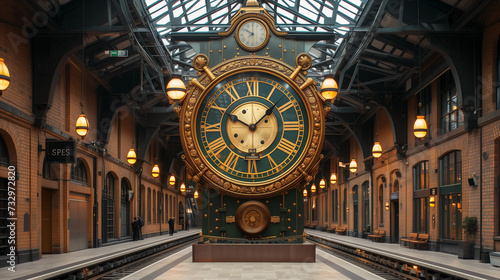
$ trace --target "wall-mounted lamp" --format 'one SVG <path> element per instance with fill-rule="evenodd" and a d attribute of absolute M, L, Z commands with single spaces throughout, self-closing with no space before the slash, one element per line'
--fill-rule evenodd
<path fill-rule="evenodd" d="M 346 207 L 346 211 L 348 214 L 349 211 L 349 207 Z"/>
<path fill-rule="evenodd" d="M 3 58 L 0 58 L 0 96 L 2 95 L 2 91 L 8 88 L 8 87 L 10 83 L 10 74 L 8 69 L 5 63 L 4 62 Z"/>
<path fill-rule="evenodd" d="M 186 188 L 185 183 L 181 183 L 180 187 L 180 191 L 183 192 L 187 191 L 186 190 Z"/>
<path fill-rule="evenodd" d="M 306 197 L 307 197 L 308 194 L 307 189 L 304 189 L 303 192 L 303 196 Z"/>
<path fill-rule="evenodd" d="M 429 199 L 429 203 L 430 207 L 433 207 L 431 208 L 435 207 L 435 196 L 430 196 Z"/>
<path fill-rule="evenodd" d="M 316 192 L 316 187 L 314 183 L 311 187 L 311 191 L 312 193 Z"/>
<path fill-rule="evenodd" d="M 193 195 L 193 196 L 196 200 L 199 196 L 199 194 L 197 190 L 196 190 Z"/>
<path fill-rule="evenodd" d="M 171 175 L 169 178 L 169 185 L 174 186 L 176 182 L 176 179 L 174 175 Z"/>
<path fill-rule="evenodd" d="M 355 173 L 357 170 L 357 163 L 355 159 L 353 158 L 350 163 L 349 165 L 349 169 L 351 173 Z"/>
<path fill-rule="evenodd" d="M 160 170 L 158 164 L 156 164 L 152 169 L 152 175 L 155 179 L 156 178 L 160 175 Z"/>
<path fill-rule="evenodd" d="M 137 159 L 136 153 L 134 149 L 130 149 L 128 153 L 127 154 L 127 162 L 132 165 L 135 164 L 135 163 Z"/>
<path fill-rule="evenodd" d="M 389 202 L 386 202 L 385 205 L 385 209 L 388 210 L 389 210 Z"/>
<path fill-rule="evenodd" d="M 423 138 L 426 136 L 427 132 L 427 124 L 425 118 L 426 117 L 422 115 L 418 115 L 413 127 L 413 130 L 415 137 L 419 138 Z"/>
<path fill-rule="evenodd" d="M 325 180 L 322 178 L 319 183 L 319 185 L 321 189 L 325 188 L 326 184 Z"/>
<path fill-rule="evenodd" d="M 333 103 L 338 93 L 338 86 L 337 82 L 333 79 L 333 75 L 332 74 L 328 74 L 326 75 L 325 76 L 325 80 L 322 82 L 320 91 L 325 100 Z"/>
<path fill-rule="evenodd" d="M 80 114 L 76 122 L 75 128 L 78 135 L 82 137 L 82 139 L 86 136 L 89 130 L 89 123 L 87 118 L 85 114 L 82 112 L 81 116 Z"/>
<path fill-rule="evenodd" d="M 382 154 L 382 148 L 379 142 L 375 142 L 373 147 L 372 150 L 372 154 L 374 158 L 379 158 Z"/>
<path fill-rule="evenodd" d="M 180 77 L 178 77 L 174 76 L 168 83 L 166 87 L 168 97 L 173 100 L 176 101 L 182 100 L 185 97 L 186 93 L 186 87 L 184 83 Z"/>
<path fill-rule="evenodd" d="M 337 180 L 337 177 L 335 173 L 332 173 L 330 177 L 330 183 L 332 184 L 336 184 Z"/>

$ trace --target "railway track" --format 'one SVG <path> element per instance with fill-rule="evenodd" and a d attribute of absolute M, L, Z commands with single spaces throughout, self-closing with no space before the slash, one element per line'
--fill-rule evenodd
<path fill-rule="evenodd" d="M 402 279 L 409 280 L 416 280 L 423 279 L 400 271 L 399 270 L 380 264 L 372 260 L 340 250 L 316 241 L 312 240 L 307 240 L 316 245 L 318 249 L 335 256 L 345 261 L 349 261 L 359 267 L 364 269 L 385 279 L 390 280 L 398 280 Z"/>

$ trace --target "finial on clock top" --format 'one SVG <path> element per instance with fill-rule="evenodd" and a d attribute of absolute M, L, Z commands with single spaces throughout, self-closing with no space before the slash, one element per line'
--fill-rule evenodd
<path fill-rule="evenodd" d="M 246 5 L 246 7 L 257 6 L 258 8 L 259 4 L 257 0 L 247 0 Z"/>

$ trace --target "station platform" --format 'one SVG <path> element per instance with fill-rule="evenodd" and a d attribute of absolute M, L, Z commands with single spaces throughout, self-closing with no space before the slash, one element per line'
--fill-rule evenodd
<path fill-rule="evenodd" d="M 188 247 L 161 260 L 146 266 L 123 279 L 176 279 L 182 280 L 191 279 L 215 279 L 219 280 L 246 279 L 262 279 L 266 280 L 289 279 L 383 279 L 377 275 L 362 269 L 317 247 L 315 263 L 223 263 L 192 263 L 192 248 Z M 144 249 L 156 244 L 178 240 L 191 236 L 198 236 L 201 230 L 195 228 L 187 231 L 179 231 L 172 236 L 166 235 L 151 237 L 142 240 L 125 242 L 114 245 L 87 249 L 64 254 L 44 255 L 40 260 L 16 265 L 16 272 L 11 272 L 4 267 L 5 271 L 1 275 L 0 279 L 48 279 L 65 270 L 71 270 L 77 267 L 85 267 L 94 263 Z M 431 265 L 439 269 L 453 271 L 458 277 L 468 279 L 500 279 L 500 268 L 492 266 L 488 263 L 481 263 L 477 260 L 468 260 L 460 259 L 455 255 L 438 252 L 411 249 L 390 243 L 378 243 L 356 237 L 338 235 L 321 231 L 306 229 L 308 235 L 351 246 L 355 246 L 361 250 L 374 250 L 395 258 L 409 260 L 417 264 Z"/>
<path fill-rule="evenodd" d="M 165 242 L 178 240 L 190 236 L 199 236 L 200 229 L 194 229 L 178 231 L 172 236 L 167 234 L 151 237 L 136 241 L 125 242 L 112 245 L 86 249 L 62 254 L 44 254 L 40 260 L 20 264 L 16 264 L 15 272 L 8 271 L 6 267 L 0 268 L 4 271 L 0 274 L 0 279 L 47 279 L 61 273 L 57 271 L 69 271 L 79 267 L 87 267 L 95 263 L 118 256 L 137 251 Z"/>
<path fill-rule="evenodd" d="M 454 272 L 459 277 L 467 279 L 500 279 L 500 267 L 493 266 L 489 263 L 482 263 L 478 260 L 468 259 L 461 259 L 456 255 L 446 253 L 424 250 L 411 249 L 407 247 L 401 246 L 397 243 L 380 243 L 357 237 L 338 235 L 334 233 L 330 233 L 317 230 L 305 229 L 306 234 L 320 237 L 338 243 L 345 244 L 351 246 L 355 246 L 361 250 L 374 250 L 389 256 L 399 259 L 408 259 L 417 265 L 429 265 L 437 267 L 443 270 L 449 270 Z"/>

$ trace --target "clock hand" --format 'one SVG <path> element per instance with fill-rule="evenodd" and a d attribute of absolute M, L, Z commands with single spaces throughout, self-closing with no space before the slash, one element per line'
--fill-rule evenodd
<path fill-rule="evenodd" d="M 244 122 L 239 119 L 238 118 L 236 115 L 232 115 L 226 112 L 224 113 L 227 114 L 231 120 L 233 122 L 234 122 L 238 121 L 247 126 L 250 127 L 250 125 L 248 125 L 248 124 Z"/>
<path fill-rule="evenodd" d="M 273 110 L 276 105 L 284 96 L 282 96 L 282 97 L 269 108 L 268 108 L 263 116 L 254 124 L 255 126 L 263 119 L 267 116 L 271 115 Z"/>

